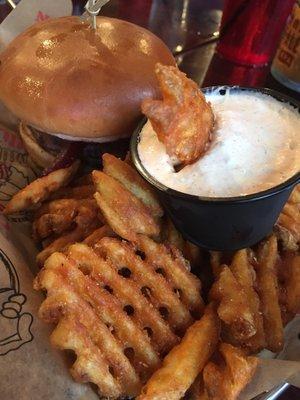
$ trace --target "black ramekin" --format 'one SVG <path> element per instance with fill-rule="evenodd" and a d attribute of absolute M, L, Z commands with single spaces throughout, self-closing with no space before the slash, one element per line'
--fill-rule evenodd
<path fill-rule="evenodd" d="M 217 198 L 204 197 L 182 193 L 170 188 L 159 182 L 144 168 L 139 157 L 137 147 L 139 140 L 139 134 L 146 121 L 144 118 L 133 135 L 131 141 L 131 155 L 135 166 L 141 175 L 153 186 L 157 189 L 160 198 L 166 210 L 176 227 L 186 239 L 203 248 L 214 250 L 235 250 L 251 246 L 258 242 L 270 233 L 280 213 L 294 186 L 300 182 L 300 172 L 281 184 L 270 189 L 249 195 L 235 197 Z M 234 86 L 216 86 L 203 89 L 204 93 L 212 91 L 219 91 L 220 95 L 224 95 L 228 89 L 232 91 L 249 91 L 267 94 L 284 103 L 288 103 L 300 112 L 300 105 L 294 100 L 273 90 L 262 88 L 253 88 Z"/>

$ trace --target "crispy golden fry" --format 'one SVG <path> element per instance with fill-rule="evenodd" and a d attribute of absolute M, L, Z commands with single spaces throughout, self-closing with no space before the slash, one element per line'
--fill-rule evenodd
<path fill-rule="evenodd" d="M 64 332 L 60 332 L 60 323 L 53 333 L 51 339 L 52 343 L 63 349 L 74 349 L 78 358 L 72 368 L 74 377 L 84 377 L 98 385 L 101 394 L 114 398 L 125 394 L 129 384 L 132 388 L 131 395 L 135 395 L 139 389 L 141 381 L 137 374 L 157 368 L 159 361 L 157 354 L 152 348 L 145 333 L 137 327 L 131 319 L 123 310 L 118 300 L 106 290 L 99 287 L 88 275 L 84 275 L 73 263 L 60 253 L 54 253 L 47 261 L 44 268 L 39 274 L 35 282 L 35 289 L 47 289 L 48 297 L 42 304 L 39 313 L 41 318 L 49 322 L 57 322 L 66 315 L 76 320 L 80 316 L 77 326 L 68 325 Z M 81 335 L 81 343 L 76 347 L 72 345 L 72 338 Z M 128 348 L 132 349 L 127 353 L 133 353 L 134 363 L 123 353 Z M 120 385 L 123 380 L 124 392 L 120 392 Z M 114 375 L 118 384 L 116 389 L 114 383 Z M 97 332 L 97 327 L 101 327 L 101 331 Z M 106 373 L 101 372 L 104 366 Z M 102 386 L 108 381 L 107 387 Z M 100 370 L 99 364 L 103 365 Z"/>
<path fill-rule="evenodd" d="M 300 313 L 300 255 L 291 253 L 283 255 L 282 263 L 280 263 L 279 270 L 281 289 L 281 295 L 284 294 L 281 297 L 280 305 L 284 307 L 282 310 L 285 322 L 291 319 L 298 313 Z"/>
<path fill-rule="evenodd" d="M 281 312 L 279 304 L 279 294 L 277 276 L 276 264 L 278 260 L 277 240 L 275 236 L 272 236 L 261 244 L 258 253 L 258 264 L 256 270 L 258 291 L 261 303 L 261 308 L 263 315 L 264 330 L 266 334 L 267 348 L 272 351 L 276 352 L 281 350 L 283 345 L 283 325 L 281 316 Z"/>
<path fill-rule="evenodd" d="M 211 289 L 210 298 L 218 303 L 208 307 L 204 317 L 185 332 L 201 314 L 204 306 L 201 296 L 201 282 L 189 272 L 190 265 L 201 266 L 202 253 L 199 248 L 185 241 L 169 219 L 160 232 L 162 209 L 150 189 L 130 165 L 106 153 L 103 158 L 104 172 L 94 171 L 93 178 L 96 188 L 92 186 L 91 175 L 81 178 L 70 186 L 61 188 L 51 194 L 50 199 L 35 212 L 34 229 L 36 237 L 48 245 L 37 257 L 38 264 L 45 265 L 35 281 L 35 289 L 47 289 L 47 297 L 40 307 L 40 316 L 46 321 L 57 325 L 51 336 L 52 344 L 62 349 L 72 349 L 78 357 L 70 372 L 76 381 L 96 383 L 100 395 L 112 400 L 139 395 L 142 386 L 153 372 L 159 368 L 162 358 L 171 350 L 163 365 L 149 380 L 138 400 L 171 400 L 181 398 L 190 387 L 188 400 L 234 400 L 253 375 L 257 362 L 255 358 L 245 356 L 241 349 L 222 343 L 219 350 L 221 356 L 213 358 L 204 369 L 204 382 L 201 371 L 216 347 L 220 329 L 216 311 L 222 321 L 222 338 L 234 345 L 241 346 L 251 353 L 257 352 L 265 346 L 274 351 L 279 350 L 282 342 L 282 325 L 300 311 L 300 256 L 294 253 L 281 253 L 281 263 L 277 262 L 278 254 L 276 238 L 272 237 L 259 246 L 257 260 L 253 250 L 247 249 L 231 253 L 211 252 L 211 263 L 216 281 Z M 287 223 L 284 228 L 295 241 L 297 227 L 295 209 L 300 205 L 300 189 L 293 192 L 283 213 L 291 219 L 281 218 L 278 223 Z M 172 349 L 185 333 L 181 344 Z M 131 243 L 115 238 L 117 234 Z M 161 240 L 164 244 L 156 242 L 148 236 Z M 96 200 L 91 197 L 97 189 Z"/>
<path fill-rule="evenodd" d="M 102 172 L 98 171 L 93 171 L 93 178 L 97 191 L 95 195 L 95 198 L 108 224 L 117 234 L 123 238 L 134 241 L 136 240 L 136 234 L 140 233 L 155 237 L 159 235 L 160 229 L 158 224 L 144 203 L 135 196 L 116 180 Z"/>
<path fill-rule="evenodd" d="M 91 198 L 92 199 L 58 199 L 49 201 L 42 204 L 36 211 L 34 215 L 35 220 L 38 220 L 41 216 L 49 214 L 53 215 L 62 214 L 70 210 L 75 215 L 77 210 L 81 205 L 94 210 L 99 210 L 96 203 L 95 199 Z"/>
<path fill-rule="evenodd" d="M 216 279 L 218 278 L 222 270 L 222 253 L 218 251 L 211 251 L 210 254 L 210 263 L 212 268 L 213 274 Z"/>
<path fill-rule="evenodd" d="M 244 250 L 237 251 L 234 256 L 230 267 L 231 271 L 238 282 L 242 286 L 250 309 L 254 319 L 254 324 L 256 329 L 256 333 L 251 337 L 247 339 L 244 343 L 240 342 L 249 349 L 253 353 L 257 352 L 265 347 L 265 337 L 263 325 L 263 320 L 260 309 L 260 303 L 259 298 L 257 293 L 254 289 L 255 281 L 255 272 L 253 267 L 250 263 L 248 254 L 246 249 L 242 249 Z"/>
<path fill-rule="evenodd" d="M 243 342 L 252 337 L 256 331 L 253 314 L 252 314 L 243 289 L 237 281 L 230 270 L 227 266 L 223 266 L 223 269 L 218 280 L 213 285 L 209 293 L 210 299 L 218 301 L 218 314 L 224 325 L 225 337 L 231 337 L 233 341 Z"/>
<path fill-rule="evenodd" d="M 102 158 L 103 162 L 103 172 L 119 181 L 123 186 L 139 199 L 150 209 L 151 213 L 154 217 L 161 217 L 163 214 L 163 210 L 158 201 L 152 189 L 149 185 L 138 173 L 134 168 L 127 163 L 117 158 L 110 154 L 104 154 Z"/>
<path fill-rule="evenodd" d="M 7 215 L 19 212 L 33 208 L 35 206 L 39 203 L 47 199 L 51 194 L 61 187 L 66 185 L 70 180 L 76 172 L 78 168 L 80 163 L 79 161 L 75 161 L 72 165 L 64 169 L 60 169 L 52 172 L 46 176 L 37 179 L 15 194 L 6 206 L 3 213 Z"/>
<path fill-rule="evenodd" d="M 223 286 L 226 285 L 226 278 L 235 285 L 234 280 L 243 288 L 243 292 L 242 301 L 244 305 L 242 309 L 250 311 L 253 319 L 253 326 L 252 334 L 255 329 L 256 333 L 248 337 L 248 334 L 236 332 L 236 330 L 234 326 L 229 327 L 225 325 L 222 331 L 222 335 L 230 344 L 246 347 L 250 352 L 254 353 L 264 348 L 265 344 L 264 336 L 264 332 L 259 299 L 255 289 L 256 284 L 255 277 L 255 272 L 252 263 L 255 263 L 255 259 L 252 250 L 248 249 L 244 249 L 232 254 L 228 254 L 217 251 L 210 252 L 210 261 L 215 279 L 219 279 L 224 266 L 221 262 L 227 262 L 231 264 L 229 268 L 232 274 L 226 272 L 223 278 Z M 221 299 L 221 294 L 218 288 L 216 295 Z M 226 310 L 230 310 L 230 301 Z M 236 306 L 237 317 L 240 310 L 237 313 L 238 306 Z M 243 316 L 240 315 L 242 321 L 244 321 Z M 243 325 L 239 327 L 243 329 Z"/>
<path fill-rule="evenodd" d="M 61 253 L 53 253 L 45 263 L 45 267 L 39 275 L 38 281 L 39 285 L 34 287 L 47 289 L 48 295 L 47 299 L 60 293 L 65 280 L 69 283 L 65 289 L 68 292 L 72 288 L 86 304 L 89 304 L 96 315 L 103 323 L 109 325 L 109 329 L 114 336 L 123 343 L 124 347 L 131 347 L 134 351 L 134 358 L 133 362 L 137 370 L 142 375 L 156 368 L 159 364 L 159 359 L 158 355 L 152 347 L 149 340 L 147 333 L 139 328 L 123 308 L 118 298 L 113 295 L 106 288 L 102 288 L 88 275 L 83 274 L 74 264 L 74 261 L 69 259 Z M 41 307 L 41 314 L 43 318 L 48 315 L 50 319 L 52 315 L 51 306 L 49 309 L 47 301 Z M 57 303 L 54 301 L 52 305 Z"/>
<path fill-rule="evenodd" d="M 299 184 L 297 185 L 296 185 L 292 192 L 291 197 L 290 195 L 289 202 L 292 204 L 300 204 L 300 184 Z"/>
<path fill-rule="evenodd" d="M 222 270 L 217 281 L 216 280 L 212 287 L 209 296 L 211 300 L 217 301 L 218 305 L 217 311 L 218 315 L 225 325 L 226 329 L 232 337 L 239 341 L 243 341 L 253 336 L 256 332 L 256 328 L 253 314 L 247 299 L 244 289 L 234 276 L 229 267 L 223 266 Z"/>
<path fill-rule="evenodd" d="M 300 274 L 298 270 L 298 259 L 295 253 L 278 252 L 276 237 L 274 236 L 264 242 L 258 247 L 257 254 L 251 249 L 241 250 L 235 253 L 233 257 L 229 254 L 218 252 L 211 252 L 211 263 L 215 276 L 219 276 L 222 269 L 222 262 L 230 259 L 230 270 L 234 277 L 243 288 L 244 296 L 254 319 L 254 325 L 256 329 L 256 333 L 252 336 L 248 338 L 238 338 L 233 335 L 231 331 L 223 327 L 222 336 L 227 342 L 245 348 L 251 353 L 256 353 L 266 347 L 274 351 L 279 351 L 282 345 L 282 329 L 295 315 L 299 311 L 300 305 L 300 299 L 298 294 L 300 291 Z M 297 195 L 298 191 L 294 191 L 290 201 L 294 202 L 298 199 Z"/>
<path fill-rule="evenodd" d="M 202 318 L 191 326 L 187 331 L 180 344 L 174 347 L 164 360 L 161 368 L 155 372 L 142 390 L 142 394 L 138 398 L 138 400 L 177 400 L 181 399 L 194 381 L 197 376 L 202 370 L 215 350 L 219 339 L 219 320 L 213 308 L 208 305 Z"/>
<path fill-rule="evenodd" d="M 185 258 L 189 261 L 191 266 L 194 267 L 200 267 L 202 263 L 202 251 L 199 247 L 188 241 L 186 241 L 184 245 L 183 254 Z"/>
<path fill-rule="evenodd" d="M 120 383 L 111 374 L 106 360 L 101 351 L 97 346 L 103 345 L 111 350 L 114 344 L 113 338 L 108 337 L 110 333 L 105 330 L 106 326 L 102 325 L 100 321 L 94 321 L 95 325 L 91 325 L 89 320 L 84 320 L 84 314 L 77 313 L 76 317 L 73 316 L 63 317 L 58 324 L 51 336 L 51 341 L 52 345 L 63 350 L 73 350 L 77 357 L 77 359 L 70 371 L 73 377 L 76 381 L 85 383 L 91 382 L 98 386 L 101 395 L 117 398 L 123 395 Z M 126 371 L 126 373 L 130 372 L 134 376 L 134 372 L 130 371 L 130 369 L 121 358 L 122 354 L 118 354 L 118 347 L 115 355 L 111 359 L 111 364 L 118 366 L 117 362 L 122 362 L 122 366 Z M 66 300 L 70 296 L 67 292 L 63 302 L 68 304 Z M 94 331 L 96 326 L 103 337 L 99 338 L 99 333 Z M 133 379 L 137 381 L 137 387 L 139 387 L 138 377 L 133 376 Z M 133 394 L 138 390 L 133 387 L 130 392 Z M 64 312 L 73 312 L 68 310 L 64 304 Z M 54 307 L 53 311 L 59 313 Z M 82 311 L 87 311 L 84 306 Z M 93 334 L 93 340 L 89 337 Z M 117 360 L 113 364 L 114 358 Z M 130 391 L 130 387 L 126 390 Z"/>
<path fill-rule="evenodd" d="M 282 240 L 285 249 L 289 251 L 296 251 L 299 249 L 300 235 L 300 185 L 297 185 L 294 189 L 288 201 L 284 207 L 281 213 L 277 222 L 275 231 L 280 239 Z"/>
<path fill-rule="evenodd" d="M 51 195 L 50 200 L 61 199 L 82 199 L 93 198 L 94 192 L 95 194 L 95 189 L 93 185 L 89 185 L 85 185 L 73 187 L 64 187 L 59 189 Z"/>
<path fill-rule="evenodd" d="M 209 400 L 207 393 L 204 388 L 203 376 L 201 372 L 191 386 L 186 397 L 187 397 L 187 400 Z"/>
<path fill-rule="evenodd" d="M 188 310 L 174 292 L 171 284 L 148 263 L 136 254 L 136 248 L 128 243 L 115 238 L 104 237 L 92 248 L 82 243 L 73 244 L 63 253 L 54 253 L 47 259 L 34 284 L 35 289 L 43 289 L 47 291 L 47 297 L 42 304 L 39 311 L 40 317 L 46 321 L 57 325 L 51 336 L 51 343 L 62 349 L 71 349 L 76 353 L 77 359 L 70 371 L 76 380 L 95 383 L 99 388 L 100 395 L 115 399 L 121 397 L 138 395 L 141 386 L 159 366 L 161 358 L 178 342 L 177 329 L 190 326 L 193 321 Z M 186 320 L 180 318 L 186 314 Z M 177 324 L 173 321 L 177 317 Z"/>
<path fill-rule="evenodd" d="M 94 231 L 88 236 L 84 239 L 83 243 L 91 247 L 94 247 L 102 238 L 107 237 L 113 237 L 117 236 L 115 234 L 108 225 L 104 225 Z"/>
<path fill-rule="evenodd" d="M 96 219 L 89 222 L 85 221 L 85 224 L 81 226 L 79 225 L 72 230 L 55 239 L 49 244 L 40 252 L 38 254 L 36 258 L 37 264 L 40 266 L 42 266 L 48 257 L 55 252 L 59 251 L 64 252 L 70 245 L 83 240 L 93 233 L 97 229 L 103 224 L 100 221 Z"/>
<path fill-rule="evenodd" d="M 182 252 L 183 252 L 185 244 L 185 242 L 181 234 L 178 232 L 173 223 L 168 217 L 163 223 L 163 227 L 162 238 L 164 243 L 174 246 Z"/>
<path fill-rule="evenodd" d="M 178 338 L 174 334 L 159 312 L 155 307 L 151 307 L 150 299 L 143 295 L 141 290 L 143 286 L 136 281 L 125 277 L 119 274 L 119 269 L 112 262 L 103 259 L 87 246 L 83 244 L 75 244 L 70 247 L 68 251 L 68 257 L 74 261 L 75 265 L 85 273 L 88 273 L 92 279 L 100 285 L 105 285 L 119 300 L 124 310 L 129 304 L 134 310 L 132 318 L 136 325 L 147 332 L 151 332 L 150 339 L 151 343 L 155 350 L 162 354 L 167 352 L 178 342 Z"/>
<path fill-rule="evenodd" d="M 177 230 L 172 222 L 168 217 L 165 222 L 162 223 L 163 228 L 162 235 L 162 241 L 165 243 L 177 248 L 182 252 L 184 256 L 189 262 L 192 267 L 200 267 L 202 260 L 202 253 L 200 248 L 190 242 L 184 240 L 181 234 Z"/>
<path fill-rule="evenodd" d="M 59 235 L 73 227 L 75 222 L 74 220 L 76 215 L 71 208 L 61 213 L 57 214 L 47 214 L 43 215 L 33 222 L 33 236 L 35 240 L 44 239 L 54 234 Z"/>
<path fill-rule="evenodd" d="M 287 293 L 287 307 L 288 311 L 294 314 L 300 313 L 300 255 L 295 255 L 292 260 L 289 266 L 288 277 L 285 285 Z"/>
<path fill-rule="evenodd" d="M 173 285 L 172 281 L 168 283 L 168 281 L 162 273 L 164 271 L 164 267 L 166 260 L 162 259 L 159 270 L 157 269 L 156 265 L 146 259 L 142 260 L 133 247 L 129 244 L 116 239 L 104 238 L 95 247 L 96 251 L 99 251 L 102 256 L 109 260 L 119 268 L 126 266 L 125 272 L 134 280 L 141 284 L 141 291 L 145 297 L 149 299 L 154 306 L 159 309 L 162 314 L 168 321 L 173 330 L 177 333 L 182 334 L 186 329 L 191 324 L 193 320 L 189 312 L 193 310 L 201 301 L 198 279 L 190 280 L 189 287 L 192 291 L 197 290 L 197 299 L 187 307 L 182 301 L 181 293 L 176 285 Z M 185 280 L 189 280 L 189 276 L 193 275 L 187 271 L 184 271 L 181 276 L 186 276 Z M 169 276 L 176 275 L 176 266 L 173 262 L 174 270 L 171 270 Z"/>
<path fill-rule="evenodd" d="M 189 164 L 195 162 L 205 151 L 210 141 L 214 120 L 214 116 L 210 104 L 206 102 L 205 98 L 201 91 L 195 82 L 187 78 L 185 74 L 175 67 L 157 64 L 155 70 L 159 82 L 163 100 L 145 99 L 142 104 L 142 112 L 149 118 L 154 129 L 160 141 L 165 144 L 167 153 L 171 156 L 177 158 L 181 164 Z"/>
<path fill-rule="evenodd" d="M 71 199 L 58 199 L 42 205 L 35 215 L 35 219 L 33 223 L 33 234 L 36 239 L 43 239 L 53 234 L 60 234 L 70 229 L 79 225 L 85 225 L 95 219 L 99 219 L 99 221 L 103 223 L 103 219 L 99 211 L 96 201 L 93 199 L 85 199 L 81 200 Z"/>
<path fill-rule="evenodd" d="M 219 365 L 213 362 L 209 362 L 205 367 L 203 371 L 203 378 L 205 391 L 209 400 L 236 400 L 239 394 L 252 378 L 258 365 L 258 359 L 255 357 L 246 357 L 242 350 L 226 343 L 221 343 L 219 347 L 219 351 L 223 358 L 226 365 Z"/>
<path fill-rule="evenodd" d="M 201 290 L 201 282 L 196 276 L 190 273 L 186 273 L 189 268 L 189 264 L 183 257 L 179 250 L 171 246 L 168 247 L 155 242 L 146 236 L 144 235 L 138 235 L 138 241 L 137 241 L 139 249 L 143 251 L 145 255 L 145 260 L 154 265 L 157 270 L 165 276 L 177 292 L 180 298 L 187 307 L 191 309 L 196 318 L 199 318 L 203 309 L 203 302 L 200 294 Z"/>

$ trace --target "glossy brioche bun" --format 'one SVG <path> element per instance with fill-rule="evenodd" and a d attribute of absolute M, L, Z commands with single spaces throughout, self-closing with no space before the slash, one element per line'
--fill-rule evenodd
<path fill-rule="evenodd" d="M 93 30 L 88 23 L 77 16 L 52 19 L 33 25 L 12 41 L 0 56 L 0 99 L 19 119 L 41 131 L 74 140 L 107 141 L 127 136 L 131 134 L 141 114 L 140 106 L 143 99 L 150 97 L 159 97 L 159 90 L 154 68 L 157 62 L 174 66 L 175 61 L 170 51 L 158 37 L 141 27 L 125 21 L 104 17 L 97 17 L 97 30 Z"/>

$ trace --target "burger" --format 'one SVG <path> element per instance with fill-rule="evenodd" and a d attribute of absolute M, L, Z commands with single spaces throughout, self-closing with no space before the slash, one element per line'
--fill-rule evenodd
<path fill-rule="evenodd" d="M 130 136 L 141 116 L 141 103 L 143 99 L 159 97 L 159 89 L 154 70 L 156 63 L 174 65 L 175 61 L 170 51 L 160 39 L 146 29 L 122 20 L 104 17 L 97 17 L 97 29 L 93 29 L 87 21 L 75 16 L 47 20 L 33 25 L 13 40 L 0 55 L 0 99 L 8 109 L 20 119 L 20 133 L 26 148 L 34 162 L 41 167 L 48 167 L 58 155 L 74 147 L 71 142 L 81 142 L 80 148 L 86 148 L 86 142 L 101 143 L 114 141 Z"/>

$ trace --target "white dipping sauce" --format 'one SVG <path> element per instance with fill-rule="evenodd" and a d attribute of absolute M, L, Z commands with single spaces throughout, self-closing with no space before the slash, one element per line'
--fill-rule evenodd
<path fill-rule="evenodd" d="M 275 186 L 291 177 L 300 170 L 300 124 L 299 113 L 292 106 L 282 103 L 267 95 L 253 92 L 232 92 L 228 90 L 223 96 L 215 92 L 206 95 L 206 99 L 211 103 L 216 120 L 211 145 L 205 154 L 193 164 L 187 166 L 178 172 L 174 170 L 172 161 L 166 152 L 165 147 L 158 139 L 149 121 L 145 125 L 140 135 L 140 141 L 138 148 L 139 157 L 146 170 L 157 180 L 166 186 L 181 192 L 202 196 L 213 197 L 226 197 L 246 195 L 259 192 Z"/>

